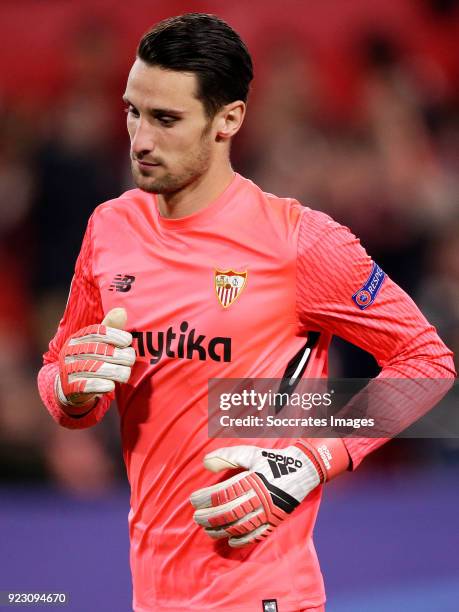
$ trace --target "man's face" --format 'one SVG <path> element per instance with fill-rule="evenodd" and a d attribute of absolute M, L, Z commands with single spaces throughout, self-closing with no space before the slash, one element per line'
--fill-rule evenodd
<path fill-rule="evenodd" d="M 174 193 L 198 179 L 210 168 L 214 141 L 211 132 L 212 121 L 206 116 L 202 102 L 196 98 L 197 80 L 195 74 L 165 70 L 157 66 L 150 66 L 137 58 L 129 74 L 124 100 L 127 106 L 127 126 L 131 143 L 131 160 L 133 176 L 136 184 L 140 189 L 152 193 Z"/>

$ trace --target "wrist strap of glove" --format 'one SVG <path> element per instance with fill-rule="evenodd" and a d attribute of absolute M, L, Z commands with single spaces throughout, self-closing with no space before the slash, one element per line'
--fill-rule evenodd
<path fill-rule="evenodd" d="M 307 455 L 317 469 L 321 483 L 328 481 L 349 468 L 350 458 L 343 440 L 339 438 L 312 438 L 299 440 L 294 444 Z"/>

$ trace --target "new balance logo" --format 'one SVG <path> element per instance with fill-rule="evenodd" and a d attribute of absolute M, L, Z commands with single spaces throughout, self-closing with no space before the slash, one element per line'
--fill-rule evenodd
<path fill-rule="evenodd" d="M 286 456 L 281 455 L 273 452 L 262 451 L 262 456 L 266 457 L 274 478 L 279 478 L 281 477 L 297 471 L 303 465 L 301 461 L 292 457 Z"/>
<path fill-rule="evenodd" d="M 112 282 L 109 287 L 109 291 L 126 292 L 130 291 L 133 283 L 135 280 L 135 276 L 127 275 L 117 274 L 114 278 Z"/>

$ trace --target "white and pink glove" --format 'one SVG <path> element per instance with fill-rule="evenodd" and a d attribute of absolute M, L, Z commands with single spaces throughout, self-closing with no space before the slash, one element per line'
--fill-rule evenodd
<path fill-rule="evenodd" d="M 315 487 L 349 468 L 349 455 L 341 439 L 309 439 L 283 449 L 269 449 L 252 446 L 237 446 L 222 448 L 208 454 L 204 459 L 204 466 L 213 472 L 229 469 L 242 468 L 246 470 L 222 482 L 194 492 L 190 500 L 195 509 L 194 519 L 211 538 L 229 538 L 228 542 L 231 547 L 241 547 L 261 540 L 269 535 L 306 497 Z"/>
<path fill-rule="evenodd" d="M 128 381 L 136 356 L 134 348 L 130 346 L 132 342 L 132 335 L 124 329 L 127 319 L 126 311 L 122 308 L 115 308 L 108 313 L 101 324 L 95 324 L 81 329 L 68 338 L 59 354 L 59 373 L 56 377 L 55 386 L 55 393 L 61 404 L 68 406 L 87 407 L 101 394 L 112 392 L 115 387 L 115 382 L 124 383 Z"/>

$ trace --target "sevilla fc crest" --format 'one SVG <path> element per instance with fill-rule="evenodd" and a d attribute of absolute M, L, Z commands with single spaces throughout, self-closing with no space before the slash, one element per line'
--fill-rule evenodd
<path fill-rule="evenodd" d="M 247 271 L 243 272 L 238 272 L 231 270 L 223 271 L 219 270 L 215 270 L 215 288 L 218 300 L 224 308 L 228 307 L 239 297 L 247 282 Z"/>

